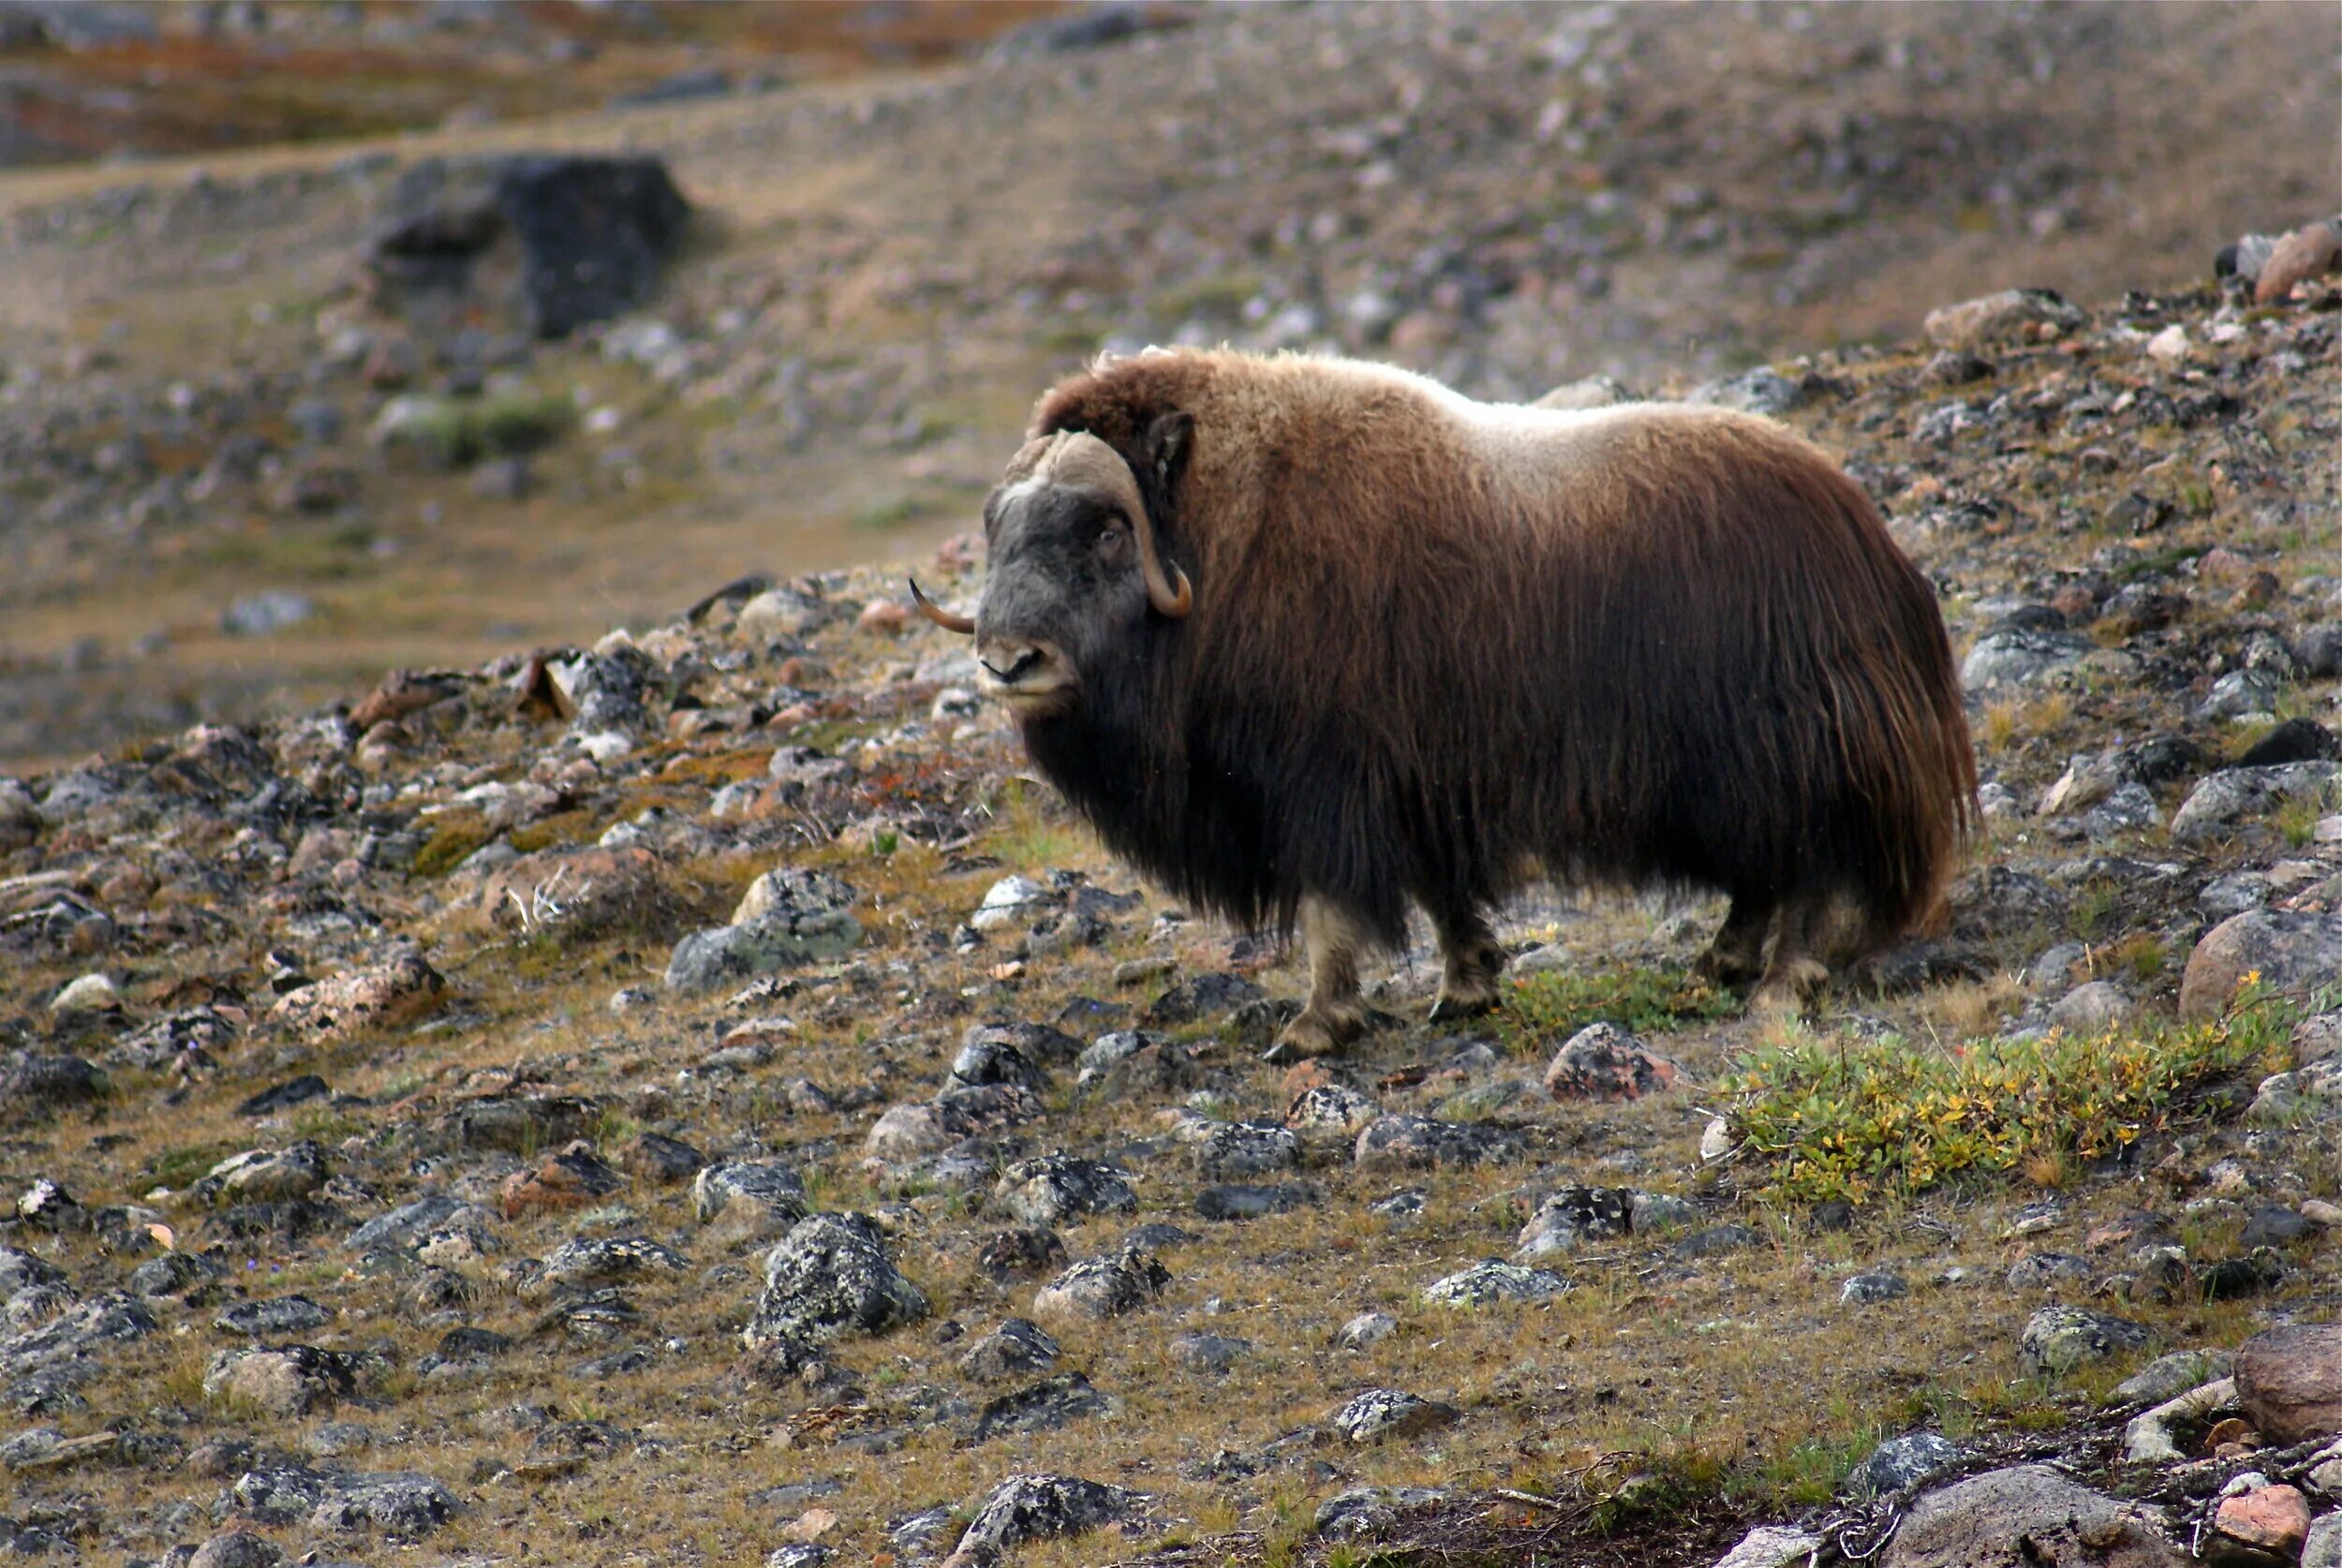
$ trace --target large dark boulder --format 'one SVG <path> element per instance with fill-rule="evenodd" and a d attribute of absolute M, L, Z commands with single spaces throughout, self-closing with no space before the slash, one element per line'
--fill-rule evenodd
<path fill-rule="evenodd" d="M 580 325 L 614 317 L 646 301 L 687 227 L 691 209 L 657 158 L 530 154 L 423 160 L 406 170 L 390 192 L 385 217 L 367 247 L 365 269 L 372 303 L 429 332 L 497 323 L 546 338 L 562 337 Z"/>

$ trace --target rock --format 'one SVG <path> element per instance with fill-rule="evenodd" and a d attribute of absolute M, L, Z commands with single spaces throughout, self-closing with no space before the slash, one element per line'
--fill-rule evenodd
<path fill-rule="evenodd" d="M 351 1396 L 356 1384 L 345 1357 L 303 1344 L 271 1348 L 224 1351 L 213 1358 L 202 1376 L 204 1396 L 230 1408 L 242 1408 L 281 1417 L 298 1416 Z"/>
<path fill-rule="evenodd" d="M 198 1254 L 171 1251 L 141 1263 L 132 1272 L 127 1282 L 130 1292 L 141 1297 L 177 1297 L 214 1282 L 222 1272 L 218 1265 Z"/>
<path fill-rule="evenodd" d="M 1210 1221 L 1247 1221 L 1295 1211 L 1322 1203 L 1324 1195 L 1315 1188 L 1303 1182 L 1267 1185 L 1224 1184 L 1204 1189 L 1195 1198 L 1194 1210 L 1198 1217 Z"/>
<path fill-rule="evenodd" d="M 694 1215 L 702 1224 L 715 1228 L 727 1241 L 761 1240 L 783 1235 L 811 1211 L 802 1181 L 793 1169 L 777 1161 L 728 1161 L 705 1166 L 694 1177 L 691 1193 Z"/>
<path fill-rule="evenodd" d="M 198 1547 L 187 1561 L 186 1568 L 277 1568 L 288 1561 L 283 1549 L 262 1536 L 241 1531 L 231 1531 L 212 1537 Z"/>
<path fill-rule="evenodd" d="M 1450 1494 L 1442 1489 L 1413 1487 L 1367 1487 L 1346 1488 L 1320 1505 L 1313 1517 L 1312 1528 L 1320 1538 L 1338 1541 L 1372 1539 L 1389 1534 L 1409 1516 L 1430 1510 L 1445 1501 Z"/>
<path fill-rule="evenodd" d="M 1240 1122 L 1217 1125 L 1195 1146 L 1195 1166 L 1198 1176 L 1208 1181 L 1233 1181 L 1291 1170 L 1299 1163 L 1301 1149 L 1299 1137 L 1282 1125 L 1259 1122 Z"/>
<path fill-rule="evenodd" d="M 248 1201 L 282 1201 L 307 1197 L 323 1187 L 332 1175 L 331 1163 L 321 1146 L 313 1140 L 304 1140 L 276 1152 L 252 1151 L 233 1156 L 214 1166 L 203 1184 L 199 1184 L 198 1197 L 207 1196 L 202 1188 L 215 1182 L 219 1194 Z"/>
<path fill-rule="evenodd" d="M 582 324 L 611 318 L 645 302 L 687 226 L 691 210 L 656 158 L 527 154 L 422 159 L 403 172 L 388 197 L 386 217 L 369 243 L 363 268 L 370 304 L 432 333 L 449 331 L 483 312 L 541 338 L 561 338 Z"/>
<path fill-rule="evenodd" d="M 251 1338 L 266 1338 L 306 1333 L 333 1322 L 333 1313 L 305 1297 L 296 1295 L 265 1300 L 242 1302 L 222 1312 L 214 1322 L 220 1330 Z"/>
<path fill-rule="evenodd" d="M 620 1190 L 624 1179 L 593 1152 L 591 1146 L 581 1140 L 561 1151 L 545 1157 L 534 1167 L 513 1174 L 499 1186 L 498 1206 L 508 1220 L 530 1214 L 559 1212 L 585 1206 Z"/>
<path fill-rule="evenodd" d="M 1387 1313 L 1371 1311 L 1356 1316 L 1348 1321 L 1335 1336 L 1335 1342 L 1341 1348 L 1352 1351 L 1364 1350 L 1385 1339 L 1399 1327 L 1398 1321 Z"/>
<path fill-rule="evenodd" d="M 1300 1088 L 1289 1102 L 1282 1122 L 1309 1148 L 1318 1150 L 1354 1145 L 1359 1134 L 1381 1116 L 1381 1108 L 1373 1100 L 1351 1087 L 1337 1083 L 1321 1083 Z"/>
<path fill-rule="evenodd" d="M 1923 1493 L 1910 1504 L 1890 1545 L 1878 1559 L 1879 1568 L 2184 1568 L 2188 1557 L 2171 1543 L 2147 1510 L 2088 1490 L 2043 1464 L 1997 1470 Z"/>
<path fill-rule="evenodd" d="M 1548 1067 L 1543 1083 L 1548 1094 L 1557 1100 L 1589 1100 L 1600 1102 L 1629 1101 L 1673 1087 L 1680 1071 L 1673 1061 L 1650 1050 L 1633 1035 L 1610 1023 L 1596 1023 L 1580 1030 L 1563 1044 Z"/>
<path fill-rule="evenodd" d="M 49 1004 L 50 1011 L 56 1014 L 66 1014 L 117 1012 L 122 1006 L 121 997 L 110 978 L 102 973 L 92 973 L 80 976 L 61 989 Z"/>
<path fill-rule="evenodd" d="M 963 1375 L 981 1382 L 999 1382 L 1032 1373 L 1048 1371 L 1061 1354 L 1060 1344 L 1042 1328 L 1025 1319 L 1013 1317 L 1002 1321 L 993 1331 L 974 1341 L 957 1363 Z"/>
<path fill-rule="evenodd" d="M 2055 1251 L 2041 1251 L 2029 1254 L 2011 1266 L 2004 1280 L 2009 1292 L 2020 1294 L 2053 1289 L 2062 1284 L 2071 1284 L 2086 1280 L 2092 1273 L 2092 1266 L 2086 1259 L 2072 1254 Z"/>
<path fill-rule="evenodd" d="M 1380 1117 L 1359 1133 L 1355 1148 L 1354 1161 L 1360 1171 L 1463 1166 L 1509 1156 L 1515 1146 L 1511 1137 L 1501 1130 L 1475 1124 L 1460 1124 L 1415 1116 L 1396 1115 Z"/>
<path fill-rule="evenodd" d="M 1512 1262 L 1523 1265 L 1573 1250 L 1584 1242 L 1610 1239 L 1627 1235 L 1631 1225 L 1631 1190 L 1568 1186 L 1548 1195 L 1519 1234 Z"/>
<path fill-rule="evenodd" d="M 226 635 L 243 637 L 267 636 L 303 623 L 315 615 L 315 603 L 308 596 L 289 590 L 269 590 L 238 598 L 220 613 L 220 629 Z"/>
<path fill-rule="evenodd" d="M 1408 1440 L 1455 1424 L 1462 1414 L 1457 1407 L 1391 1388 L 1374 1388 L 1356 1395 L 1328 1417 L 1328 1425 L 1354 1443 L 1375 1443 L 1394 1439 Z"/>
<path fill-rule="evenodd" d="M 2201 939 L 2190 955 L 2182 981 L 2178 1003 L 2182 1019 L 2205 1022 L 2226 1013 L 2246 974 L 2258 972 L 2260 984 L 2274 994 L 2303 1003 L 2342 969 L 2342 912 L 2253 910 L 2227 919 Z"/>
<path fill-rule="evenodd" d="M 1798 1528 L 1786 1526 L 1760 1526 L 1750 1531 L 1738 1544 L 1713 1563 L 1711 1568 L 1801 1568 L 1813 1560 L 1816 1549 L 1822 1545 L 1821 1538 Z"/>
<path fill-rule="evenodd" d="M 2231 1375 L 2232 1357 L 2223 1351 L 2187 1350 L 2160 1356 L 2114 1387 L 2107 1398 L 2110 1405 L 2157 1405 L 2190 1390 Z"/>
<path fill-rule="evenodd" d="M 971 1029 L 952 1064 L 951 1074 L 956 1082 L 973 1087 L 1007 1084 L 1040 1095 L 1049 1087 L 1048 1073 L 1021 1051 L 1003 1029 Z"/>
<path fill-rule="evenodd" d="M 2310 1528 L 2300 1557 L 2300 1568 L 2342 1568 L 2342 1512 L 2335 1512 L 2318 1519 Z M 2331 1497 L 2333 1489 L 2330 1486 L 2326 1490 Z"/>
<path fill-rule="evenodd" d="M 1175 984 L 1149 1004 L 1140 1021 L 1149 1028 L 1168 1029 L 1227 1016 L 1247 1004 L 1267 999 L 1259 985 L 1237 974 L 1213 972 L 1195 975 Z"/>
<path fill-rule="evenodd" d="M 642 847 L 550 849 L 520 857 L 490 872 L 482 882 L 477 908 L 497 925 L 531 933 L 556 929 L 575 939 L 657 925 L 665 913 L 682 907 L 657 857 Z"/>
<path fill-rule="evenodd" d="M 2027 338 L 2038 326 L 2060 333 L 2083 327 L 2088 318 L 2051 289 L 2014 288 L 1932 310 L 1923 319 L 1922 329 L 1928 338 L 1941 348 L 1974 349 Z"/>
<path fill-rule="evenodd" d="M 843 955 L 861 942 L 862 927 L 849 909 L 856 896 L 852 889 L 826 873 L 791 868 L 765 873 L 751 884 L 729 925 L 693 933 L 676 946 L 665 977 L 669 989 L 691 992 L 739 982 L 800 963 Z"/>
<path fill-rule="evenodd" d="M 446 980 L 418 954 L 408 953 L 391 961 L 313 984 L 284 996 L 271 1011 L 271 1019 L 289 1030 L 314 1038 L 340 1038 L 369 1028 L 391 1028 L 415 1020 L 437 1009 L 446 991 Z"/>
<path fill-rule="evenodd" d="M 2031 1375 L 2061 1375 L 2088 1363 L 2143 1348 L 2152 1337 L 2149 1330 L 2140 1324 L 2083 1309 L 2053 1305 L 2034 1312 L 2020 1336 L 2020 1360 Z"/>
<path fill-rule="evenodd" d="M 2342 754 L 2342 742 L 2330 731 L 2312 720 L 2297 717 L 2285 720 L 2267 732 L 2238 759 L 2238 767 L 2249 768 L 2329 760 Z"/>
<path fill-rule="evenodd" d="M 1909 1286 L 1901 1275 L 1890 1269 L 1881 1268 L 1854 1275 L 1846 1280 L 1841 1288 L 1840 1300 L 1843 1305 L 1866 1306 L 1901 1298 L 1908 1294 Z"/>
<path fill-rule="evenodd" d="M 2254 1568 L 2268 1562 L 2288 1565 L 2299 1562 L 2311 1523 L 2310 1504 L 2299 1490 L 2290 1486 L 2272 1484 L 2220 1500 L 2212 1522 L 2212 1533 L 2203 1541 L 2203 1557 L 2214 1564 L 2236 1564 L 2238 1568 Z"/>
<path fill-rule="evenodd" d="M 1240 1339 L 1196 1333 L 1185 1333 L 1174 1337 L 1168 1348 L 1171 1360 L 1187 1370 L 1211 1376 L 1222 1375 L 1253 1348 L 1251 1342 Z"/>
<path fill-rule="evenodd" d="M 1964 1456 L 1961 1447 L 1937 1433 L 1919 1432 L 1894 1438 L 1879 1444 L 1849 1476 L 1846 1488 L 1856 1498 L 1864 1499 L 1893 1491 L 1907 1491 L 1958 1464 Z"/>
<path fill-rule="evenodd" d="M 415 1538 L 427 1534 L 463 1513 L 465 1504 L 447 1486 L 426 1473 L 393 1472 L 342 1473 L 326 1479 L 325 1494 L 308 1516 L 309 1526 L 319 1531 L 347 1531 L 373 1529 L 394 1537 Z"/>
<path fill-rule="evenodd" d="M 1726 378 L 1702 384 L 1685 396 L 1688 403 L 1715 406 L 1771 416 L 1788 413 L 1806 404 L 1809 395 L 1804 386 L 1767 367 L 1760 366 Z"/>
<path fill-rule="evenodd" d="M 1052 1155 L 1015 1162 L 1005 1170 L 993 1192 L 993 1201 L 1013 1218 L 1029 1226 L 1048 1227 L 1085 1214 L 1134 1212 L 1136 1197 L 1128 1185 L 1125 1173 L 1113 1166 L 1062 1155 Z"/>
<path fill-rule="evenodd" d="M 492 1150 L 520 1155 L 549 1146 L 562 1146 L 588 1137 L 603 1114 L 600 1102 L 584 1096 L 546 1094 L 494 1094 L 460 1102 L 435 1129 L 451 1146 L 472 1150 Z"/>
<path fill-rule="evenodd" d="M 2328 1012 L 2305 1017 L 2295 1024 L 2290 1037 L 2293 1061 L 2297 1067 L 2307 1067 L 2329 1058 L 2342 1057 L 2342 1012 Z"/>
<path fill-rule="evenodd" d="M 2093 981 L 2075 987 L 2052 1007 L 2049 1016 L 2050 1024 L 2071 1034 L 2094 1037 L 2106 1034 L 2127 1023 L 2135 1012 L 2132 1002 L 2120 987 L 2107 981 Z"/>
<path fill-rule="evenodd" d="M 647 1275 L 677 1276 L 686 1270 L 689 1263 L 679 1252 L 640 1235 L 615 1237 L 581 1237 L 564 1243 L 542 1260 L 541 1270 L 525 1282 L 520 1293 L 525 1298 L 541 1298 L 563 1292 L 627 1282 Z"/>
<path fill-rule="evenodd" d="M 847 1332 L 876 1334 L 923 1319 L 928 1312 L 927 1297 L 893 1265 L 874 1222 L 864 1215 L 823 1213 L 803 1220 L 766 1255 L 764 1289 L 742 1335 L 743 1344 L 756 1357 L 793 1366 L 811 1350 Z"/>
<path fill-rule="evenodd" d="M 2265 306 L 2288 300 L 2296 285 L 2332 272 L 2342 259 L 2342 237 L 2333 223 L 2314 223 L 2291 231 L 2277 242 L 2260 269 L 2255 283 L 2255 303 Z"/>
<path fill-rule="evenodd" d="M 59 1112 L 100 1102 L 111 1090 L 106 1073 L 80 1057 L 13 1055 L 0 1068 L 0 1121 L 43 1119 Z"/>
<path fill-rule="evenodd" d="M 1572 1288 L 1570 1282 L 1558 1274 L 1490 1259 L 1442 1278 L 1423 1289 L 1421 1298 L 1426 1305 L 1468 1308 L 1477 1308 L 1500 1302 L 1533 1303 L 1549 1300 Z"/>
<path fill-rule="evenodd" d="M 1000 1483 L 975 1506 L 973 1516 L 942 1568 L 985 1568 L 1002 1560 L 1011 1550 L 1030 1541 L 1081 1534 L 1134 1517 L 1147 1502 L 1143 1493 L 1060 1474 L 1015 1474 Z"/>
<path fill-rule="evenodd" d="M 2236 1352 L 2233 1373 L 2244 1414 L 2271 1444 L 2284 1445 L 2342 1432 L 2342 1324 L 2303 1324 L 2270 1329 L 2246 1340 Z"/>
<path fill-rule="evenodd" d="M 2193 709 L 2196 718 L 2210 721 L 2239 718 L 2266 712 L 2276 704 L 2282 694 L 2284 682 L 2275 672 L 2263 668 L 2248 668 L 2227 673 L 2218 678 L 2206 697 Z"/>
<path fill-rule="evenodd" d="M 311 1101 L 327 1097 L 332 1091 L 324 1079 L 315 1074 L 303 1074 L 272 1086 L 245 1099 L 236 1106 L 237 1114 L 248 1117 L 266 1117 Z"/>
<path fill-rule="evenodd" d="M 1973 690 L 2034 684 L 2053 673 L 2074 667 L 2097 648 L 2088 638 L 2064 631 L 2015 628 L 1990 632 L 1977 641 L 1962 665 L 1963 685 Z"/>
<path fill-rule="evenodd" d="M 1171 1284 L 1172 1275 L 1156 1258 L 1143 1251 L 1124 1251 L 1078 1261 L 1034 1294 L 1033 1310 L 1038 1316 L 1071 1316 L 1101 1321 L 1123 1315 L 1155 1300 Z"/>
<path fill-rule="evenodd" d="M 2342 775 L 2342 764 L 2320 761 L 2277 764 L 2265 767 L 2222 769 L 2202 778 L 2173 815 L 2169 829 L 2175 840 L 2196 842 L 2216 837 L 2248 820 L 2265 815 L 2289 802 L 2326 799 Z"/>

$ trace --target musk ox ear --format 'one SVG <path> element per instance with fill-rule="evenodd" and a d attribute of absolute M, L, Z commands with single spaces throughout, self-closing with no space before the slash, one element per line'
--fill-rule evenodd
<path fill-rule="evenodd" d="M 1149 500 L 1168 504 L 1191 451 L 1193 416 L 1186 411 L 1175 411 L 1159 416 L 1149 426 L 1144 438 L 1144 478 L 1150 481 Z"/>

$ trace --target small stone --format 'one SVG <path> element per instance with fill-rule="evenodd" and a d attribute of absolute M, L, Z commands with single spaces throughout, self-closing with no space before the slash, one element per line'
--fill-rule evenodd
<path fill-rule="evenodd" d="M 1103 1321 L 1129 1313 L 1157 1299 L 1172 1281 L 1171 1272 L 1151 1255 L 1142 1251 L 1118 1253 L 1086 1259 L 1072 1265 L 1034 1295 L 1033 1309 L 1038 1316 L 1073 1316 Z"/>
<path fill-rule="evenodd" d="M 1361 1351 L 1382 1341 L 1398 1329 L 1398 1320 L 1388 1314 L 1377 1311 L 1370 1311 L 1356 1316 L 1345 1323 L 1335 1336 L 1335 1343 L 1344 1350 Z"/>
<path fill-rule="evenodd" d="M 995 1329 L 974 1341 L 957 1363 L 963 1374 L 979 1382 L 1000 1382 L 1051 1369 L 1061 1353 L 1059 1343 L 1043 1329 L 1026 1319 L 1013 1317 L 1002 1321 Z"/>
<path fill-rule="evenodd" d="M 987 1568 L 1004 1559 L 1013 1549 L 1030 1541 L 1081 1534 L 1134 1517 L 1146 1506 L 1145 1494 L 1071 1476 L 1030 1473 L 1011 1476 L 991 1489 L 975 1507 L 971 1520 L 941 1568 Z"/>
<path fill-rule="evenodd" d="M 109 977 L 102 973 L 91 973 L 81 976 L 64 987 L 49 1004 L 51 1012 L 59 1014 L 113 1012 L 122 1008 L 122 998 Z"/>
<path fill-rule="evenodd" d="M 2032 1375 L 2057 1375 L 2069 1372 L 2086 1364 L 2145 1347 L 2152 1335 L 2142 1325 L 2086 1309 L 2060 1306 L 2042 1309 L 2032 1315 L 2020 1336 L 2020 1360 Z"/>
<path fill-rule="evenodd" d="M 1907 1491 L 1959 1463 L 1964 1455 L 1958 1445 L 1936 1433 L 1918 1432 L 1892 1439 L 1879 1444 L 1848 1478 L 1847 1488 L 1857 1498 L 1868 1498 L 1892 1491 Z"/>
<path fill-rule="evenodd" d="M 1435 1280 L 1422 1290 L 1421 1298 L 1426 1305 L 1464 1308 L 1478 1308 L 1498 1303 L 1535 1303 L 1549 1300 L 1572 1289 L 1570 1282 L 1558 1274 L 1490 1259 Z"/>
<path fill-rule="evenodd" d="M 1328 1418 L 1328 1425 L 1354 1443 L 1374 1443 L 1395 1439 L 1405 1440 L 1450 1426 L 1460 1418 L 1461 1411 L 1444 1402 L 1430 1400 L 1398 1389 L 1376 1387 L 1356 1396 Z"/>
<path fill-rule="evenodd" d="M 1544 1078 L 1545 1090 L 1555 1100 L 1590 1100 L 1598 1102 L 1631 1101 L 1673 1087 L 1680 1071 L 1672 1060 L 1649 1050 L 1632 1034 L 1609 1023 L 1595 1023 L 1579 1031 L 1564 1043 L 1549 1066 Z"/>
<path fill-rule="evenodd" d="M 2090 1037 L 2102 1036 L 2128 1022 L 2135 1010 L 2132 1001 L 2119 986 L 2105 981 L 2093 981 L 2075 987 L 2051 1008 L 2050 1024 L 2070 1034 Z"/>
<path fill-rule="evenodd" d="M 2335 270 L 2338 261 L 2342 261 L 2342 236 L 2331 223 L 2314 223 L 2291 231 L 2278 241 L 2260 268 L 2255 285 L 2255 303 L 2263 306 L 2283 302 L 2290 296 L 2296 285 Z"/>
<path fill-rule="evenodd" d="M 1909 1286 L 1901 1275 L 1890 1269 L 1877 1269 L 1857 1274 L 1847 1279 L 1841 1287 L 1840 1300 L 1843 1305 L 1866 1306 L 1901 1298 L 1908 1294 Z"/>
<path fill-rule="evenodd" d="M 1801 1568 L 1813 1560 L 1816 1550 L 1823 1544 L 1821 1538 L 1798 1528 L 1786 1526 L 1760 1526 L 1750 1531 L 1737 1545 L 1712 1564 L 1710 1568 Z"/>
<path fill-rule="evenodd" d="M 2271 1485 L 2221 1500 L 2212 1523 L 2216 1537 L 2205 1542 L 2205 1557 L 2217 1563 L 2230 1555 L 2221 1548 L 2231 1545 L 2273 1557 L 2281 1563 L 2298 1562 L 2312 1522 L 2308 1502 L 2300 1491 L 2289 1485 Z"/>
<path fill-rule="evenodd" d="M 1252 1343 L 1245 1339 L 1207 1334 L 1187 1333 L 1175 1336 L 1168 1348 L 1172 1361 L 1188 1370 L 1213 1376 L 1221 1375 L 1253 1349 Z"/>

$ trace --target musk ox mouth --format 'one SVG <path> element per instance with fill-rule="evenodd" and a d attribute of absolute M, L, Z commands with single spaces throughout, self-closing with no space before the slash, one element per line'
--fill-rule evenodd
<path fill-rule="evenodd" d="M 1079 685 L 1061 651 L 1047 643 L 1001 643 L 986 645 L 978 652 L 979 685 L 986 694 L 1019 709 L 1061 705 L 1070 701 Z"/>

